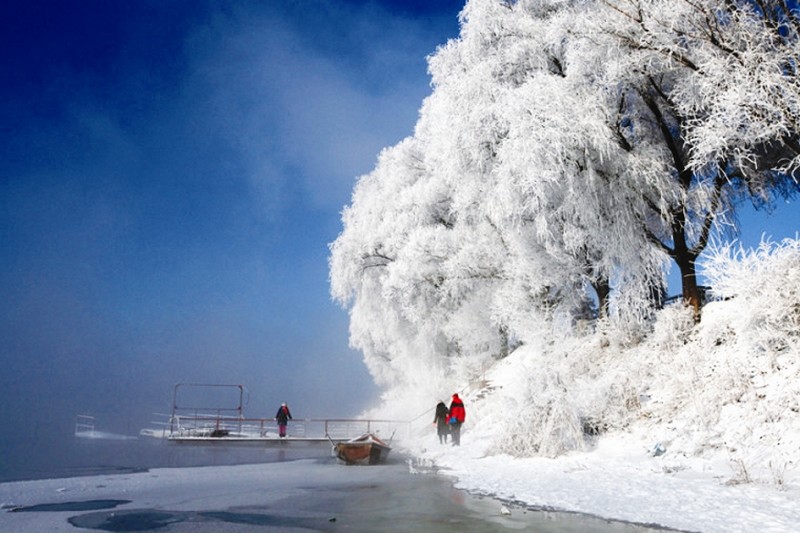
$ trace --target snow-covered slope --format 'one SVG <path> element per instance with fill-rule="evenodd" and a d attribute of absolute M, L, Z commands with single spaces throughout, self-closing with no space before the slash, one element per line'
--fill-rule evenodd
<path fill-rule="evenodd" d="M 536 506 L 561 508 L 640 522 L 650 522 L 695 531 L 793 531 L 800 520 L 800 309 L 798 245 L 796 240 L 746 253 L 719 250 L 708 269 L 734 282 L 717 284 L 717 300 L 705 306 L 701 323 L 695 325 L 688 310 L 674 306 L 661 311 L 649 335 L 624 342 L 610 330 L 537 340 L 524 345 L 479 376 L 461 391 L 468 413 L 460 448 L 438 446 L 427 416 L 422 416 L 415 437 L 404 443 L 411 452 L 433 462 L 458 477 L 460 486 Z M 413 391 L 406 389 L 407 406 L 415 404 Z M 387 398 L 400 398 L 398 391 L 389 391 Z M 720 259 L 736 255 L 733 262 Z"/>

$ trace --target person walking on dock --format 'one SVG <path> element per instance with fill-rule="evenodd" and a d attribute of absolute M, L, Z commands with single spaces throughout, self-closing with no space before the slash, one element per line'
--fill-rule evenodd
<path fill-rule="evenodd" d="M 275 419 L 277 423 L 279 431 L 279 437 L 282 438 L 286 437 L 286 433 L 288 422 L 288 420 L 292 420 L 292 416 L 286 403 L 282 403 L 276 414 Z"/>
<path fill-rule="evenodd" d="M 452 446 L 460 446 L 460 429 L 465 420 L 465 410 L 464 405 L 456 392 L 452 397 L 452 401 L 449 410 L 449 417 L 450 429 L 452 437 Z"/>
<path fill-rule="evenodd" d="M 436 426 L 440 444 L 446 444 L 449 431 L 448 422 L 448 408 L 444 402 L 440 401 L 436 406 L 434 422 Z"/>

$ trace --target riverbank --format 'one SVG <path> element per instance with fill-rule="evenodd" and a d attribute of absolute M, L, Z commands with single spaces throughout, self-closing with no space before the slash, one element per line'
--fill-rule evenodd
<path fill-rule="evenodd" d="M 630 434 L 623 438 L 605 438 L 591 453 L 573 453 L 555 459 L 539 458 L 516 459 L 506 455 L 492 455 L 489 446 L 491 435 L 474 429 L 462 434 L 462 447 L 441 446 L 432 432 L 413 443 L 409 451 L 453 478 L 457 488 L 540 509 L 555 509 L 644 524 L 652 524 L 678 530 L 708 533 L 760 532 L 765 533 L 790 533 L 796 531 L 800 522 L 800 492 L 794 475 L 782 486 L 745 481 L 729 460 L 689 458 L 668 452 L 654 456 L 643 443 Z"/>
<path fill-rule="evenodd" d="M 401 456 L 395 456 L 388 464 L 368 467 L 345 466 L 330 458 L 249 465 L 173 468 L 161 468 L 143 472 L 0 483 L 0 530 L 18 533 L 71 532 L 82 530 L 122 531 L 207 532 L 223 530 L 227 532 L 321 531 L 330 532 L 437 532 L 488 533 L 515 530 L 533 530 L 543 533 L 591 532 L 598 533 L 654 533 L 654 530 L 575 514 L 536 512 L 454 488 L 450 479 Z"/>
<path fill-rule="evenodd" d="M 389 464 L 372 467 L 346 467 L 329 456 L 329 449 L 245 450 L 265 460 L 262 464 L 229 465 L 226 461 L 242 460 L 241 451 L 224 448 L 155 447 L 158 453 L 147 455 L 149 462 L 166 458 L 181 468 L 137 468 L 123 468 L 138 452 L 104 470 L 99 466 L 79 476 L 0 483 L 0 532 L 75 531 L 80 528 L 122 531 L 146 530 L 173 531 L 278 531 L 297 527 L 312 531 L 478 531 L 485 532 L 533 527 L 542 532 L 643 532 L 663 528 L 702 533 L 761 532 L 784 533 L 795 531 L 800 519 L 796 478 L 787 474 L 784 488 L 737 479 L 730 461 L 691 459 L 673 454 L 670 450 L 656 457 L 631 435 L 624 439 L 604 438 L 591 453 L 574 453 L 555 459 L 536 458 L 520 459 L 490 454 L 491 431 L 469 426 L 462 436 L 462 447 L 440 446 L 432 428 L 420 437 L 397 445 Z M 128 442 L 126 446 L 134 450 L 151 443 Z M 119 452 L 112 442 L 105 454 Z M 653 524 L 652 529 L 629 524 Z M 98 442 L 92 451 L 105 449 Z M 203 461 L 214 466 L 195 466 Z"/>

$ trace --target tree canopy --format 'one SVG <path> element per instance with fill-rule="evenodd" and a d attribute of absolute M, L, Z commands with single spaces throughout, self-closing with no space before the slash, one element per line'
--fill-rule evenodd
<path fill-rule="evenodd" d="M 732 218 L 736 205 L 745 200 L 763 203 L 798 192 L 800 89 L 797 77 L 799 7 L 780 0 L 469 0 L 461 14 L 461 34 L 428 58 L 433 90 L 424 103 L 413 135 L 382 153 L 374 170 L 358 180 L 351 203 L 343 213 L 344 230 L 331 246 L 330 272 L 333 297 L 351 309 L 351 344 L 362 350 L 373 374 L 387 381 L 410 373 L 407 361 L 423 359 L 441 374 L 469 372 L 506 353 L 510 345 L 546 327 L 570 328 L 595 315 L 615 327 L 637 331 L 659 305 L 666 286 L 664 270 L 672 259 L 680 270 L 685 300 L 700 320 L 700 293 L 695 265 L 717 220 Z"/>

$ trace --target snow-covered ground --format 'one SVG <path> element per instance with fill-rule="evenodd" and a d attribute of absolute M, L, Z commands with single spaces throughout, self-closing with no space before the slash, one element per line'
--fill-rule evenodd
<path fill-rule="evenodd" d="M 429 436 L 415 452 L 442 469 L 443 473 L 454 476 L 458 488 L 494 496 L 526 506 L 580 512 L 607 518 L 661 526 L 693 532 L 712 533 L 756 532 L 787 533 L 800 531 L 800 492 L 796 484 L 779 489 L 774 486 L 754 483 L 730 483 L 735 474 L 727 462 L 673 457 L 669 453 L 653 458 L 644 447 L 630 447 L 630 439 L 604 439 L 598 449 L 587 453 L 574 453 L 556 458 L 519 458 L 491 454 L 491 440 L 467 430 L 462 435 L 462 447 L 440 446 L 432 428 Z"/>
<path fill-rule="evenodd" d="M 703 325 L 691 328 L 691 342 L 675 341 L 672 351 L 664 348 L 665 332 L 655 332 L 648 340 L 631 348 L 613 347 L 598 350 L 591 340 L 564 339 L 560 345 L 523 347 L 497 364 L 462 394 L 468 413 L 460 447 L 441 446 L 431 425 L 419 429 L 415 438 L 405 442 L 411 452 L 455 477 L 458 487 L 533 506 L 587 513 L 609 518 L 706 533 L 759 532 L 789 533 L 800 530 L 800 473 L 797 468 L 800 445 L 797 338 L 772 351 L 757 348 L 755 333 L 717 344 L 706 341 L 733 324 L 733 331 L 747 331 L 735 320 L 752 320 L 725 301 L 707 307 Z M 580 421 L 600 427 L 599 436 L 587 437 Z M 764 336 L 771 337 L 764 322 L 758 326 Z M 433 416 L 420 418 L 421 424 L 429 424 Z"/>
<path fill-rule="evenodd" d="M 800 521 L 800 494 L 795 486 L 781 490 L 762 484 L 727 484 L 732 473 L 727 465 L 704 461 L 676 460 L 667 453 L 656 458 L 608 438 L 594 452 L 573 454 L 555 459 L 537 458 L 518 459 L 502 455 L 487 455 L 489 441 L 477 431 L 464 432 L 461 448 L 439 444 L 431 427 L 425 437 L 416 442 L 415 452 L 422 458 L 410 468 L 431 471 L 425 467 L 435 463 L 443 474 L 454 477 L 458 488 L 503 498 L 511 514 L 502 517 L 504 506 L 484 501 L 469 510 L 443 509 L 448 503 L 442 487 L 415 483 L 404 488 L 425 494 L 421 501 L 443 498 L 444 502 L 429 501 L 440 512 L 469 513 L 463 520 L 486 520 L 511 530 L 525 529 L 522 508 L 536 507 L 580 512 L 608 518 L 706 533 L 795 532 Z M 397 466 L 360 468 L 329 464 L 321 466 L 314 461 L 298 461 L 275 464 L 159 469 L 146 472 L 0 483 L 0 530 L 20 533 L 76 531 L 67 519 L 78 517 L 95 527 L 135 527 L 133 520 L 152 520 L 154 529 L 170 524 L 169 531 L 248 531 L 258 529 L 256 520 L 262 519 L 267 523 L 280 518 L 284 527 L 308 527 L 323 525 L 336 516 L 341 527 L 347 514 L 336 504 L 327 515 L 319 498 L 359 493 L 359 487 L 386 485 L 388 472 L 396 476 Z M 10 512 L 13 507 L 74 502 L 99 502 L 119 500 L 118 507 L 102 510 L 51 510 L 36 512 Z M 130 523 L 103 523 L 114 513 Z M 363 517 L 354 531 L 365 531 L 363 521 L 380 517 Z M 366 506 L 378 510 L 387 508 L 385 502 Z M 384 492 L 396 493 L 390 485 Z"/>
<path fill-rule="evenodd" d="M 404 442 L 409 451 L 457 478 L 458 487 L 533 506 L 594 514 L 604 517 L 707 533 L 800 531 L 800 292 L 800 243 L 795 239 L 749 252 L 724 249 L 713 255 L 708 272 L 716 300 L 704 306 L 702 321 L 696 325 L 687 309 L 676 305 L 659 312 L 650 330 L 629 337 L 611 328 L 580 333 L 547 331 L 531 336 L 516 351 L 466 380 L 450 383 L 466 403 L 467 414 L 460 448 L 439 445 L 431 424 L 435 402 L 443 398 L 438 388 L 406 385 L 389 389 L 373 414 L 408 419 L 421 412 L 413 437 Z"/>

